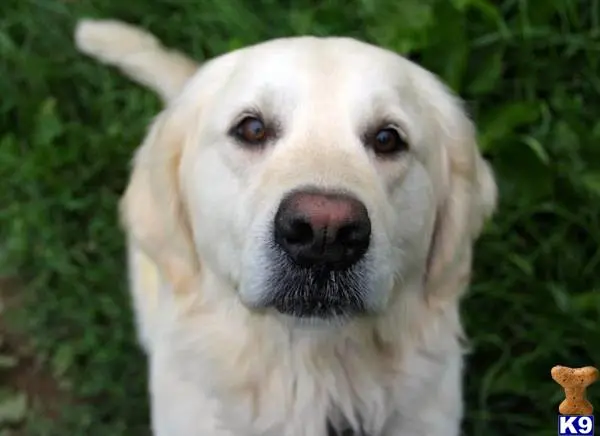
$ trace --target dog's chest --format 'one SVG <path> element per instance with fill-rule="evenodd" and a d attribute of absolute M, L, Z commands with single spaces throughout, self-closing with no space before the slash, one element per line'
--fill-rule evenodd
<path fill-rule="evenodd" d="M 344 355 L 345 358 L 322 356 L 314 359 L 303 359 L 297 356 L 288 360 L 288 365 L 283 361 L 256 377 L 253 390 L 246 391 L 245 399 L 239 396 L 240 391 L 236 389 L 235 396 L 223 397 L 223 404 L 231 404 L 235 402 L 246 405 L 243 411 L 238 410 L 236 414 L 238 419 L 242 416 L 248 417 L 243 425 L 253 429 L 253 433 L 258 435 L 273 434 L 284 436 L 379 436 L 392 412 L 392 378 L 375 362 L 363 355 Z"/>
<path fill-rule="evenodd" d="M 278 436 L 377 436 L 406 433 L 389 432 L 390 425 L 395 425 L 399 415 L 408 416 L 413 421 L 420 421 L 419 408 L 426 395 L 427 385 L 435 385 L 445 363 L 437 358 L 433 359 L 428 354 L 404 349 L 401 357 L 395 352 L 382 352 L 382 347 L 367 335 L 353 332 L 342 337 L 330 335 L 295 337 L 287 341 L 283 333 L 278 334 L 276 326 L 267 325 L 257 333 L 249 331 L 250 321 L 229 314 L 226 319 L 231 328 L 223 329 L 226 320 L 214 316 L 206 319 L 196 328 L 192 325 L 177 328 L 162 341 L 164 348 L 160 353 L 165 360 L 164 370 L 156 369 L 156 373 L 163 379 L 168 374 L 176 376 L 190 393 L 187 403 L 198 405 L 193 407 L 198 413 L 207 414 L 228 431 L 227 435 Z"/>
<path fill-rule="evenodd" d="M 264 340 L 249 340 L 241 327 L 236 335 L 223 335 L 222 331 L 210 328 L 211 323 L 203 323 L 203 329 L 178 330 L 155 354 L 153 369 L 154 382 L 153 397 L 164 401 L 159 408 L 163 416 L 179 416 L 182 403 L 189 407 L 190 428 L 208 431 L 217 427 L 223 429 L 223 436 L 413 436 L 426 421 L 447 422 L 451 429 L 460 413 L 459 354 L 451 353 L 453 364 L 447 370 L 447 350 L 440 349 L 440 353 L 404 352 L 401 358 L 378 353 L 376 347 L 354 342 L 355 338 L 334 343 L 329 347 L 298 341 L 290 348 L 272 340 L 274 332 L 264 336 Z M 169 401 L 175 391 L 182 399 L 176 402 Z"/>

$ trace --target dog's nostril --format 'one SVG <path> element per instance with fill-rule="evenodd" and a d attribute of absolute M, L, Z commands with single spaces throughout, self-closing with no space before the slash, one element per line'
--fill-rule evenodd
<path fill-rule="evenodd" d="M 337 233 L 336 239 L 339 243 L 350 244 L 360 243 L 362 240 L 360 226 L 356 224 L 350 224 L 340 228 Z"/>
<path fill-rule="evenodd" d="M 314 237 L 312 228 L 309 222 L 301 218 L 297 218 L 292 220 L 289 228 L 284 237 L 285 241 L 289 244 L 297 245 L 310 243 Z"/>

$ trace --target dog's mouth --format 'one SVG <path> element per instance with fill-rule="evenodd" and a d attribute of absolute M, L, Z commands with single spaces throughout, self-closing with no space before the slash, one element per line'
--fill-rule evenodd
<path fill-rule="evenodd" d="M 272 263 L 275 267 L 270 274 L 268 285 L 267 299 L 263 305 L 273 308 L 282 314 L 298 318 L 310 318 L 327 319 L 357 316 L 366 312 L 365 296 L 367 292 L 365 279 L 361 262 L 345 270 L 333 269 L 324 265 L 317 265 L 309 267 L 301 267 L 286 257 L 284 253 L 278 253 L 277 261 Z"/>

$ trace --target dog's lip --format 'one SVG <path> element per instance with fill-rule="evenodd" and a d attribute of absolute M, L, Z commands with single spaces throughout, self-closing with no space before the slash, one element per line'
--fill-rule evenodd
<path fill-rule="evenodd" d="M 334 289 L 332 290 L 320 286 L 316 286 L 304 293 L 300 293 L 291 289 L 287 294 L 286 285 L 282 283 L 274 292 L 266 305 L 273 308 L 278 312 L 282 314 L 299 318 L 309 318 L 330 319 L 340 317 L 346 317 L 358 315 L 366 311 L 365 305 L 363 300 L 360 296 L 348 291 Z"/>
<path fill-rule="evenodd" d="M 296 298 L 297 304 L 289 306 L 274 305 L 275 309 L 280 313 L 293 316 L 297 318 L 317 318 L 322 319 L 333 318 L 340 316 L 348 315 L 350 304 L 331 304 L 318 298 L 300 301 Z"/>

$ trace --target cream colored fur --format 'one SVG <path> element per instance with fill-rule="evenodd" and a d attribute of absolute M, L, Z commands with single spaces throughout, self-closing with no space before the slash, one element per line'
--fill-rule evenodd
<path fill-rule="evenodd" d="M 474 129 L 459 103 L 433 75 L 398 55 L 348 38 L 293 38 L 276 40 L 223 55 L 197 69 L 195 61 L 163 47 L 153 36 L 121 22 L 84 20 L 75 31 L 79 50 L 123 70 L 128 76 L 161 94 L 167 106 L 154 122 L 135 157 L 132 175 L 121 204 L 123 224 L 128 236 L 131 283 L 140 340 L 149 357 L 153 431 L 156 436 L 324 436 L 326 419 L 359 425 L 371 436 L 458 436 L 462 417 L 462 331 L 457 307 L 470 278 L 473 244 L 496 204 L 496 187 L 491 170 L 478 152 Z M 324 187 L 343 188 L 356 194 L 366 205 L 372 220 L 372 290 L 368 300 L 379 314 L 342 323 L 306 325 L 254 307 L 271 265 L 265 260 L 267 229 L 274 210 L 285 192 L 308 183 Z M 226 134 L 233 118 L 250 104 L 279 119 L 286 133 L 266 151 L 241 150 Z M 405 156 L 392 161 L 380 161 L 366 150 L 360 139 L 360 129 L 376 117 L 396 117 L 406 129 L 411 148 Z"/>
<path fill-rule="evenodd" d="M 156 37 L 134 26 L 115 20 L 83 20 L 78 23 L 75 34 L 76 43 L 80 51 L 93 57 L 104 63 L 117 67 L 128 76 L 150 88 L 159 94 L 163 100 L 167 101 L 178 94 L 183 86 L 198 68 L 198 64 L 186 56 L 176 51 L 165 48 Z"/>

